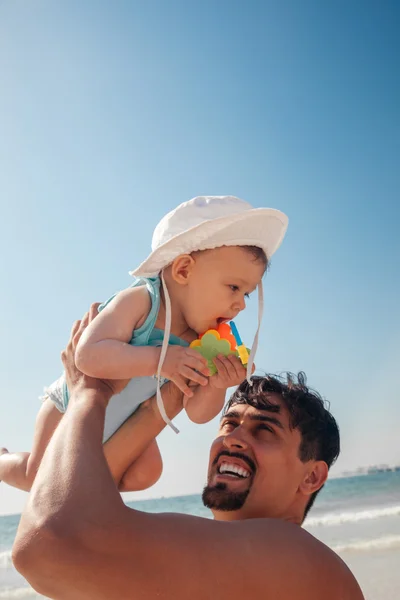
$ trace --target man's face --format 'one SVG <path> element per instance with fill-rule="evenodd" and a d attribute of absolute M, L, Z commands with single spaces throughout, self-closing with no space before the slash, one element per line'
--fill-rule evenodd
<path fill-rule="evenodd" d="M 299 430 L 290 428 L 288 411 L 279 395 L 271 393 L 267 397 L 277 410 L 260 410 L 244 404 L 233 405 L 221 420 L 218 436 L 211 446 L 208 475 L 208 481 L 203 493 L 203 503 L 211 509 L 216 519 L 223 520 L 233 520 L 249 518 L 281 518 L 297 521 L 301 519 L 308 497 L 301 493 L 299 486 L 306 476 L 310 464 L 301 462 L 299 455 L 301 436 Z"/>

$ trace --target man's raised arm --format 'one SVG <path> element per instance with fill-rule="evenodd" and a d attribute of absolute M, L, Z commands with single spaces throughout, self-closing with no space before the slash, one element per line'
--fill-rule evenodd
<path fill-rule="evenodd" d="M 64 360 L 71 396 L 70 405 L 45 454 L 20 523 L 13 554 L 16 566 L 36 590 L 51 598 L 81 600 L 153 598 L 203 600 L 207 598 L 232 600 L 246 598 L 259 599 L 306 600 L 321 599 L 362 600 L 362 594 L 346 566 L 328 549 L 296 525 L 276 520 L 262 519 L 225 523 L 183 515 L 165 514 L 148 514 L 130 509 L 124 505 L 112 479 L 103 453 L 102 438 L 106 404 L 113 394 L 112 383 L 88 378 L 77 371 L 74 362 L 74 352 L 80 333 L 78 323 L 64 356 Z"/>

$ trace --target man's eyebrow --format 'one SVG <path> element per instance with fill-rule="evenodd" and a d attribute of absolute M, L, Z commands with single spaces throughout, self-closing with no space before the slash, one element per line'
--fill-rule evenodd
<path fill-rule="evenodd" d="M 262 421 L 269 422 L 275 425 L 283 430 L 285 429 L 283 425 L 280 420 L 274 417 L 272 417 L 260 414 L 255 414 L 257 415 L 251 415 L 249 418 L 254 421 Z"/>
<path fill-rule="evenodd" d="M 222 415 L 221 420 L 221 421 L 226 418 L 234 418 L 239 419 L 240 417 L 240 413 L 236 411 L 232 410 L 231 410 L 227 413 Z"/>
<path fill-rule="evenodd" d="M 250 420 L 255 421 L 268 422 L 275 425 L 284 431 L 285 428 L 281 421 L 275 417 L 269 416 L 262 414 L 256 414 L 248 416 Z M 238 411 L 232 410 L 222 416 L 221 422 L 227 418 L 239 419 L 241 415 Z"/>

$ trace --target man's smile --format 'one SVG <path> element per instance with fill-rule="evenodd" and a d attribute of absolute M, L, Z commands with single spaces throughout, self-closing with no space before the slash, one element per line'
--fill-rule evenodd
<path fill-rule="evenodd" d="M 252 459 L 241 453 L 230 453 L 226 451 L 222 451 L 213 462 L 213 465 L 216 466 L 216 471 L 212 479 L 216 482 L 223 480 L 241 480 L 248 479 L 254 475 L 256 470 L 256 467 Z"/>
<path fill-rule="evenodd" d="M 224 474 L 242 477 L 242 478 L 246 478 L 250 477 L 250 472 L 246 469 L 233 463 L 228 461 L 222 460 L 221 464 L 218 467 L 218 474 Z"/>

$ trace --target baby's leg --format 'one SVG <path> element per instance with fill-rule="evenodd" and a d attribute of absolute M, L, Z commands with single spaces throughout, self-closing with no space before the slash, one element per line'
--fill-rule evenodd
<path fill-rule="evenodd" d="M 160 452 L 156 441 L 154 439 L 143 453 L 128 467 L 122 478 L 118 487 L 119 491 L 124 492 L 133 491 L 137 491 L 149 488 L 157 482 L 161 475 L 163 466 Z"/>
<path fill-rule="evenodd" d="M 22 453 L 9 453 L 6 451 L 0 455 L 0 480 L 10 485 L 25 491 L 30 491 L 33 482 L 45 450 L 55 430 L 63 415 L 58 410 L 50 399 L 47 398 L 43 403 L 39 411 L 36 421 L 33 447 L 31 453 L 26 452 Z"/>

